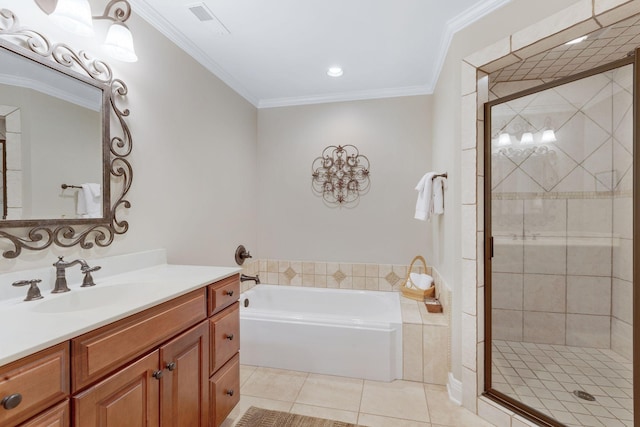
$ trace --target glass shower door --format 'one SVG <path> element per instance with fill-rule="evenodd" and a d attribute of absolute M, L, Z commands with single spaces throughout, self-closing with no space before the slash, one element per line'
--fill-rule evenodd
<path fill-rule="evenodd" d="M 488 363 L 487 393 L 549 425 L 588 426 L 633 426 L 633 153 L 633 65 L 629 59 L 626 65 L 618 64 L 604 71 L 527 91 L 521 95 L 487 103 L 487 184 L 485 198 L 488 236 L 493 236 L 487 249 L 494 254 L 486 259 Z"/>

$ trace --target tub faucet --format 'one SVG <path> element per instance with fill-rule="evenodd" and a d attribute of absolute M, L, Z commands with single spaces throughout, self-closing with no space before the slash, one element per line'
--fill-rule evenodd
<path fill-rule="evenodd" d="M 240 279 L 241 282 L 248 281 L 254 281 L 256 285 L 260 284 L 260 281 L 259 276 L 257 273 L 255 276 L 251 276 L 243 274 L 241 274 Z"/>
<path fill-rule="evenodd" d="M 67 292 L 70 290 L 67 285 L 66 276 L 66 269 L 80 263 L 82 273 L 86 274 L 83 280 L 82 287 L 93 286 L 95 285 L 91 273 L 102 268 L 98 266 L 94 267 L 90 267 L 84 259 L 78 259 L 68 262 L 63 260 L 61 255 L 53 265 L 56 269 L 56 279 L 54 288 L 52 293 L 60 293 Z"/>

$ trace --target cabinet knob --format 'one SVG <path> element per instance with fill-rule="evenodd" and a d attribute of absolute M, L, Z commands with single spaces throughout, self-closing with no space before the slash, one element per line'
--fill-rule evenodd
<path fill-rule="evenodd" d="M 231 340 L 230 341 L 234 339 L 234 334 L 226 334 L 225 337 L 225 339 Z"/>
<path fill-rule="evenodd" d="M 158 371 L 154 371 L 152 375 L 155 379 L 159 380 L 163 375 L 163 371 L 161 370 L 156 370 Z"/>
<path fill-rule="evenodd" d="M 234 392 L 234 390 L 232 389 L 228 390 L 224 393 L 227 394 L 229 396 L 233 396 Z"/>
<path fill-rule="evenodd" d="M 227 290 L 226 292 L 225 290 L 225 295 L 232 296 L 233 296 L 234 292 L 233 290 Z"/>
<path fill-rule="evenodd" d="M 22 396 L 20 393 L 16 393 L 5 397 L 0 401 L 0 404 L 5 408 L 3 409 L 10 410 L 16 408 L 22 401 Z"/>
<path fill-rule="evenodd" d="M 171 362 L 166 365 L 166 368 L 170 371 L 171 371 L 175 370 L 176 366 L 176 364 L 175 362 Z"/>

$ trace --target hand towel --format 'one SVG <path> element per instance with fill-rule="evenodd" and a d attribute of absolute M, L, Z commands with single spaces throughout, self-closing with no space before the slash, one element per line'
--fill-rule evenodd
<path fill-rule="evenodd" d="M 433 180 L 433 176 L 437 174 L 434 172 L 429 172 L 424 175 L 415 188 L 418 192 L 418 196 L 416 206 L 414 218 L 423 221 L 430 219 L 431 211 Z"/>
<path fill-rule="evenodd" d="M 98 218 L 102 217 L 102 207 L 101 188 L 100 184 L 94 183 L 86 183 L 81 185 L 82 189 L 78 192 L 77 207 L 77 215 L 81 218 Z"/>
<path fill-rule="evenodd" d="M 447 187 L 447 180 L 443 177 L 437 177 L 433 179 L 433 215 L 440 215 L 444 213 L 444 191 Z"/>

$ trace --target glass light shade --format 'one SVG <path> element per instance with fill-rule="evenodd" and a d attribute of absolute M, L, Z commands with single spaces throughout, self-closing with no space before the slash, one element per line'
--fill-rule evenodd
<path fill-rule="evenodd" d="M 523 144 L 531 144 L 534 142 L 533 135 L 531 132 L 526 132 L 522 135 L 520 143 Z"/>
<path fill-rule="evenodd" d="M 328 68 L 327 74 L 332 77 L 339 77 L 343 75 L 343 71 L 341 67 L 335 66 Z"/>
<path fill-rule="evenodd" d="M 103 46 L 110 56 L 116 59 L 127 62 L 136 62 L 138 58 L 135 52 L 133 42 L 133 38 L 131 33 L 127 26 L 121 23 L 113 23 L 109 28 Z"/>
<path fill-rule="evenodd" d="M 555 132 L 551 129 L 549 129 L 544 131 L 540 140 L 544 143 L 554 142 L 557 141 L 555 134 Z"/>
<path fill-rule="evenodd" d="M 77 35 L 89 37 L 94 35 L 92 20 L 91 9 L 88 0 L 58 0 L 56 8 L 49 16 L 51 20 L 58 26 Z"/>
<path fill-rule="evenodd" d="M 500 134 L 498 140 L 498 146 L 504 146 L 511 145 L 511 138 L 509 134 L 505 132 Z"/>

